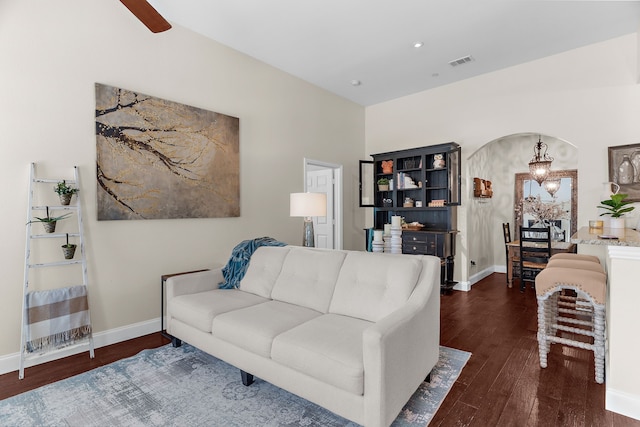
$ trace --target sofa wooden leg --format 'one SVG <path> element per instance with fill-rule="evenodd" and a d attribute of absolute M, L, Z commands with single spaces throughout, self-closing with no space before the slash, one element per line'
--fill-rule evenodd
<path fill-rule="evenodd" d="M 240 371 L 243 385 L 248 386 L 250 386 L 254 381 L 254 377 L 253 375 L 242 370 Z"/>
<path fill-rule="evenodd" d="M 181 340 L 174 337 L 172 337 L 171 340 L 172 347 L 176 348 L 181 346 L 182 345 L 182 341 Z"/>
<path fill-rule="evenodd" d="M 431 372 L 426 376 L 425 381 L 425 382 L 429 382 L 430 384 L 431 380 Z"/>

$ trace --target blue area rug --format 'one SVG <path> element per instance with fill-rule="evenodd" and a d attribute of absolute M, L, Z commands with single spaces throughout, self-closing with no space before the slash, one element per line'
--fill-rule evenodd
<path fill-rule="evenodd" d="M 257 378 L 255 383 L 248 388 L 241 384 L 239 370 L 191 346 L 185 344 L 179 348 L 173 348 L 169 345 L 141 352 L 137 355 L 11 398 L 0 401 L 0 426 L 199 426 L 304 426 L 355 427 L 355 424 L 320 407 Z M 432 381 L 421 385 L 394 422 L 393 426 L 424 426 L 430 421 L 469 358 L 471 353 L 444 347 L 440 347 L 440 359 L 432 376 Z"/>

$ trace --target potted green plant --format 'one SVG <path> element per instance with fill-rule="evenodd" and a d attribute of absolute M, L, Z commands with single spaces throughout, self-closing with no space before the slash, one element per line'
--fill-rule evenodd
<path fill-rule="evenodd" d="M 389 180 L 386 178 L 379 178 L 377 182 L 379 191 L 388 191 L 389 189 Z"/>
<path fill-rule="evenodd" d="M 28 224 L 38 222 L 42 223 L 46 233 L 53 233 L 55 230 L 57 222 L 72 214 L 70 213 L 55 217 L 51 217 L 49 213 L 49 207 L 46 207 L 46 217 L 36 217 L 32 220 L 28 222 Z"/>
<path fill-rule="evenodd" d="M 609 215 L 611 216 L 610 224 L 610 228 L 625 228 L 625 220 L 623 215 L 634 210 L 634 206 L 627 206 L 634 203 L 624 199 L 628 198 L 628 194 L 617 193 L 619 194 L 612 194 L 609 199 L 601 201 L 599 207 L 604 209 L 607 211 L 600 214 L 600 216 Z"/>
<path fill-rule="evenodd" d="M 63 181 L 56 183 L 58 184 L 54 187 L 54 191 L 58 194 L 62 205 L 69 205 L 73 194 L 77 193 L 80 190 L 77 188 L 75 188 L 68 185 L 64 179 Z"/>
<path fill-rule="evenodd" d="M 65 244 L 61 246 L 63 251 L 64 257 L 66 259 L 73 259 L 77 245 L 75 244 L 70 244 L 69 241 L 69 236 L 70 235 L 66 234 L 66 244 Z"/>

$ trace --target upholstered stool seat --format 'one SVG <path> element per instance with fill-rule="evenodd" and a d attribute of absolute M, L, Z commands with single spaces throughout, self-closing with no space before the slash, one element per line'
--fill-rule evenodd
<path fill-rule="evenodd" d="M 606 275 L 602 270 L 595 270 L 586 265 L 595 263 L 591 261 L 556 259 L 554 264 L 550 264 L 537 275 L 535 283 L 538 306 L 538 335 L 540 366 L 544 368 L 547 366 L 547 356 L 551 344 L 556 343 L 594 351 L 595 371 L 595 380 L 599 383 L 604 383 L 605 331 Z M 590 337 L 589 342 L 580 341 L 559 335 L 560 331 Z"/>
<path fill-rule="evenodd" d="M 578 260 L 562 258 L 558 259 L 555 259 L 552 257 L 547 264 L 547 267 L 553 267 L 568 268 L 580 270 L 585 270 L 599 272 L 604 274 L 604 269 L 600 263 L 584 260 Z"/>
<path fill-rule="evenodd" d="M 565 259 L 572 260 L 591 261 L 600 264 L 600 261 L 598 257 L 591 255 L 582 254 L 568 253 L 562 252 L 564 253 L 558 253 L 553 255 L 550 259 L 553 260 Z"/>

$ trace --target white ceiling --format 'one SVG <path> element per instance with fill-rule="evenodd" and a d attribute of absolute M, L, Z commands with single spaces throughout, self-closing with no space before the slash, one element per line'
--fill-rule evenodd
<path fill-rule="evenodd" d="M 362 105 L 367 106 L 601 41 L 638 31 L 640 20 L 640 1 L 460 0 L 150 0 L 151 4 L 170 22 L 190 29 L 302 79 Z M 448 62 L 470 55 L 474 61 L 453 68 Z M 411 46 L 418 40 L 425 45 L 418 49 Z M 352 86 L 352 80 L 361 80 L 361 86 Z"/>

